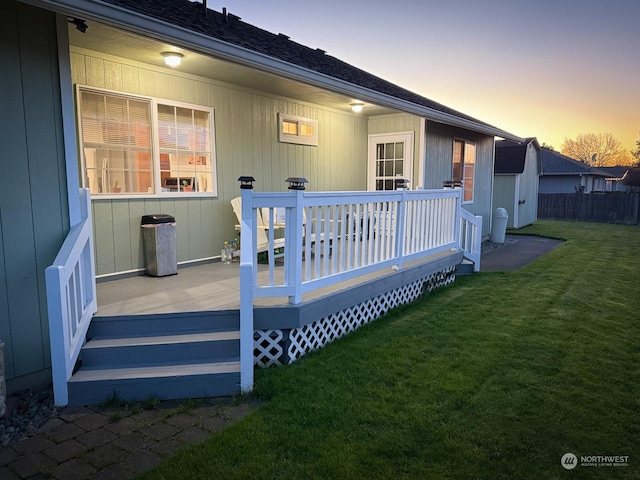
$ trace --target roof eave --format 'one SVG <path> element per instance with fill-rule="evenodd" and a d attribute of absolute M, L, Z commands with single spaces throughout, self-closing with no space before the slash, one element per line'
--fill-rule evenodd
<path fill-rule="evenodd" d="M 243 47 L 204 35 L 173 24 L 97 0 L 22 0 L 23 2 L 49 9 L 68 15 L 78 15 L 135 33 L 146 35 L 206 55 L 211 55 L 268 72 L 358 98 L 365 102 L 369 102 L 419 116 L 429 120 L 515 141 L 522 142 L 522 138 L 501 129 L 433 109 L 369 89 L 247 49 Z"/>

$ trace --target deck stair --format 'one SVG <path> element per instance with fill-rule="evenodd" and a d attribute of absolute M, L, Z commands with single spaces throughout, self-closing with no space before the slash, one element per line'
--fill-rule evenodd
<path fill-rule="evenodd" d="M 115 393 L 121 399 L 145 401 L 150 398 L 164 399 L 235 395 L 240 392 L 239 339 L 239 313 L 235 311 L 223 311 L 108 317 L 94 317 L 87 335 L 87 341 L 80 353 L 80 366 L 68 382 L 70 404 L 90 404 L 103 402 Z"/>

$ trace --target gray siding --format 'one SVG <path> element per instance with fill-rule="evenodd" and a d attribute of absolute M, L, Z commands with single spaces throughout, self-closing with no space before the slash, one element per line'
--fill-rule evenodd
<path fill-rule="evenodd" d="M 464 208 L 476 215 L 481 215 L 483 219 L 482 236 L 490 235 L 494 155 L 494 138 L 483 134 L 432 122 L 427 122 L 426 149 L 425 188 L 442 188 L 442 182 L 452 178 L 453 141 L 456 138 L 476 143 L 476 160 L 474 186 L 474 201 L 470 204 L 465 204 Z"/>
<path fill-rule="evenodd" d="M 2 94 L 2 114 L 0 118 L 0 143 L 2 147 L 0 166 L 4 179 L 0 195 L 0 337 L 5 343 L 5 367 L 8 380 L 44 372 L 50 365 L 50 356 L 44 271 L 53 261 L 69 229 L 68 207 L 62 129 L 55 14 L 10 0 L 0 2 L 0 16 L 4 21 L 0 34 L 0 49 L 4 63 L 0 77 L 0 90 Z"/>
<path fill-rule="evenodd" d="M 519 179 L 519 198 L 514 199 L 517 205 L 518 211 L 517 225 L 514 225 L 515 228 L 520 228 L 537 222 L 537 208 L 538 188 L 539 182 L 538 177 L 539 153 L 533 145 L 529 144 L 527 149 L 527 153 L 524 170 Z M 517 203 L 523 201 L 525 203 Z"/>
<path fill-rule="evenodd" d="M 93 200 L 97 275 L 141 269 L 143 265 L 139 218 L 145 213 L 167 213 L 176 216 L 177 228 L 178 262 L 188 261 L 219 256 L 223 242 L 237 235 L 234 229 L 236 219 L 228 201 L 239 194 L 238 176 L 254 175 L 256 191 L 284 191 L 288 185 L 283 181 L 290 176 L 308 178 L 310 190 L 365 190 L 367 166 L 367 117 L 339 112 L 321 107 L 215 82 L 205 78 L 186 75 L 72 47 L 72 75 L 74 83 L 113 90 L 208 106 L 215 109 L 215 127 L 218 198 L 169 199 Z M 277 139 L 277 116 L 279 112 L 317 119 L 319 126 L 319 143 L 317 147 L 279 143 Z"/>
<path fill-rule="evenodd" d="M 552 193 L 576 193 L 576 187 L 581 186 L 581 180 L 579 175 L 545 175 L 539 177 L 539 193 L 543 194 Z"/>

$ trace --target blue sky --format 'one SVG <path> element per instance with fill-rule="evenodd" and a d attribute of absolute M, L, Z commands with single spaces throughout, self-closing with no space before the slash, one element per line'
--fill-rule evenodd
<path fill-rule="evenodd" d="M 247 22 L 269 31 L 288 35 L 292 40 L 314 48 L 321 48 L 329 54 L 415 92 L 521 136 L 533 136 L 559 149 L 564 138 L 574 138 L 581 133 L 613 133 L 629 151 L 639 138 L 640 116 L 640 0 L 579 0 L 456 0 L 341 1 L 259 0 L 208 0 L 208 7 L 220 11 L 224 7 Z"/>

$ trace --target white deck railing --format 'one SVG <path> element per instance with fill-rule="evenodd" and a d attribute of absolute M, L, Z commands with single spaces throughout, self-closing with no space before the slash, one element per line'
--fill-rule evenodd
<path fill-rule="evenodd" d="M 482 216 L 475 216 L 463 208 L 460 208 L 460 226 L 459 245 L 464 253 L 464 257 L 472 261 L 474 266 L 474 272 L 480 271 L 481 248 L 482 226 Z"/>
<path fill-rule="evenodd" d="M 68 401 L 67 381 L 71 376 L 91 320 L 97 309 L 94 257 L 93 252 L 92 219 L 89 189 L 81 189 L 80 194 L 83 220 L 77 225 L 72 227 L 52 265 L 45 270 L 53 380 L 55 405 L 66 405 Z"/>
<path fill-rule="evenodd" d="M 288 297 L 291 304 L 300 303 L 305 293 L 386 268 L 401 268 L 405 262 L 449 250 L 469 249 L 469 255 L 479 250 L 481 228 L 477 229 L 477 217 L 466 215 L 461 221 L 461 189 L 377 191 L 373 192 L 308 192 L 296 190 L 283 193 L 255 192 L 246 188 L 242 193 L 240 289 L 241 321 L 241 382 L 243 390 L 251 390 L 253 383 L 253 297 Z M 268 231 L 269 249 L 271 253 L 278 237 L 284 237 L 284 253 L 276 262 L 274 253 L 268 255 L 268 276 L 261 284 L 257 275 L 256 228 L 258 215 L 262 215 L 262 222 L 271 227 Z M 461 241 L 461 228 L 465 233 L 465 241 Z M 283 223 L 277 224 L 277 218 L 285 218 Z"/>

